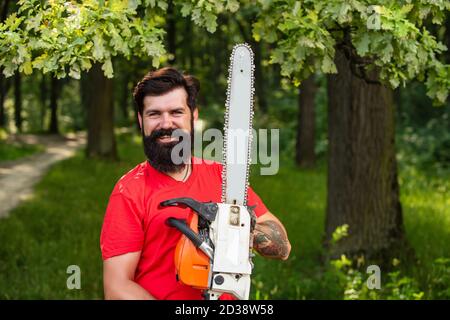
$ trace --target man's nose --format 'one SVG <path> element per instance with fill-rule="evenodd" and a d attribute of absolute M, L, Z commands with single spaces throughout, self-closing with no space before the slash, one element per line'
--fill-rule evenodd
<path fill-rule="evenodd" d="M 163 113 L 162 116 L 160 126 L 163 129 L 171 129 L 172 127 L 172 120 L 170 114 L 166 113 Z"/>

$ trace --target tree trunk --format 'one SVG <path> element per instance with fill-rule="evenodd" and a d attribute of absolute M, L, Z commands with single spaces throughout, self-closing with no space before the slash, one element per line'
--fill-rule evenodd
<path fill-rule="evenodd" d="M 7 91 L 6 86 L 7 79 L 3 76 L 3 68 L 0 68 L 0 127 L 5 128 L 6 126 L 6 115 L 4 106 L 4 102 L 6 98 Z"/>
<path fill-rule="evenodd" d="M 4 67 L 0 67 L 0 127 L 4 128 L 6 125 L 6 116 L 4 106 L 4 102 L 6 98 L 7 90 L 7 79 L 4 77 L 3 72 Z M 3 23 L 6 19 L 8 13 L 9 1 L 10 0 L 5 0 L 0 8 L 0 22 L 2 22 Z"/>
<path fill-rule="evenodd" d="M 57 110 L 58 112 L 58 101 L 60 93 L 61 82 L 55 77 L 52 77 L 51 80 L 50 104 L 51 118 L 50 117 L 49 133 L 55 134 L 59 134 L 58 119 Z"/>
<path fill-rule="evenodd" d="M 299 109 L 298 116 L 297 140 L 296 141 L 296 162 L 299 167 L 313 167 L 315 164 L 315 117 L 314 102 L 317 89 L 314 77 L 312 74 L 308 79 L 304 80 L 299 88 L 298 105 Z"/>
<path fill-rule="evenodd" d="M 131 93 L 129 87 L 130 77 L 130 73 L 127 71 L 125 71 L 125 74 L 123 79 L 122 86 L 121 108 L 122 114 L 127 123 L 129 121 L 128 108 Z"/>
<path fill-rule="evenodd" d="M 213 62 L 210 69 L 214 73 L 211 79 L 215 79 L 216 84 L 212 87 L 217 91 L 213 94 L 217 97 L 220 97 L 221 92 L 220 91 L 221 86 L 219 80 L 221 75 L 227 74 L 224 69 L 224 65 L 221 61 L 226 61 L 227 57 L 226 57 L 228 49 L 227 46 L 227 35 L 222 28 L 222 26 L 228 25 L 228 17 L 225 15 L 220 15 L 218 18 L 218 27 L 215 33 L 214 41 L 212 41 L 212 49 L 210 54 L 213 58 Z"/>
<path fill-rule="evenodd" d="M 17 71 L 14 77 L 15 83 L 14 89 L 15 101 L 15 125 L 18 132 L 22 132 L 22 125 L 23 121 L 22 114 L 22 106 L 21 85 L 21 74 Z"/>
<path fill-rule="evenodd" d="M 353 256 L 363 254 L 367 258 L 387 262 L 393 257 L 398 257 L 405 243 L 401 204 L 399 200 L 399 191 L 394 142 L 394 113 L 391 90 L 379 84 L 368 83 L 351 72 L 350 62 L 340 49 L 337 49 L 335 61 L 339 73 L 328 76 L 328 124 L 329 136 L 328 189 L 326 227 L 326 241 L 327 245 L 336 228 L 345 224 L 349 226 L 348 235 L 331 248 L 331 256 L 338 256 L 343 253 Z M 378 79 L 378 74 L 374 71 L 369 76 L 373 79 Z"/>
<path fill-rule="evenodd" d="M 136 129 L 136 133 L 140 135 L 141 134 L 142 134 L 139 123 L 138 116 L 138 108 L 134 100 L 133 96 L 130 91 L 130 93 L 128 96 L 130 100 L 129 102 L 132 107 L 133 111 L 134 111 L 132 119 L 133 119 L 134 127 Z M 139 79 L 143 76 L 140 73 L 139 68 L 140 70 L 139 66 L 133 65 L 133 67 L 130 71 L 130 79 L 134 79 L 132 83 L 133 87 L 132 91 L 137 82 L 137 79 Z"/>
<path fill-rule="evenodd" d="M 282 76 L 281 75 L 281 65 L 278 63 L 271 63 L 268 68 L 270 71 L 270 78 L 268 79 L 269 83 L 269 87 L 281 87 Z M 267 43 L 268 49 L 268 51 L 271 52 L 277 48 L 276 44 L 274 43 L 269 43 L 268 45 Z"/>
<path fill-rule="evenodd" d="M 188 53 L 187 54 L 188 61 L 189 65 L 190 73 L 194 74 L 196 73 L 195 62 L 195 55 L 194 51 L 196 46 L 192 46 L 193 32 L 193 25 L 191 20 L 187 19 L 186 23 L 185 38 L 186 43 L 185 47 Z"/>
<path fill-rule="evenodd" d="M 176 19 L 175 14 L 174 5 L 172 0 L 168 0 L 167 16 L 166 14 L 167 20 L 167 35 L 168 53 L 170 54 L 168 62 L 173 65 L 175 63 L 176 59 Z"/>
<path fill-rule="evenodd" d="M 116 145 L 114 133 L 113 99 L 112 80 L 105 77 L 100 64 L 95 64 L 87 74 L 88 85 L 83 87 L 86 91 L 88 123 L 87 157 L 93 157 L 109 159 L 113 160 L 117 159 Z"/>
<path fill-rule="evenodd" d="M 45 122 L 47 107 L 47 103 L 48 97 L 47 78 L 45 74 L 42 74 L 42 76 L 40 86 L 40 96 L 41 102 L 40 123 L 40 127 L 41 131 L 44 131 Z"/>
<path fill-rule="evenodd" d="M 86 71 L 81 74 L 81 78 L 79 84 L 79 92 L 82 109 L 81 108 L 82 113 L 83 125 L 84 123 L 83 128 L 79 128 L 82 129 L 86 129 L 87 127 L 87 121 L 88 123 L 87 116 L 89 107 L 88 104 L 88 94 L 90 90 L 90 86 L 88 74 Z"/>
<path fill-rule="evenodd" d="M 2 7 L 0 7 L 0 21 L 3 22 L 5 21 L 8 15 L 9 8 L 9 4 L 10 0 L 3 0 Z"/>
<path fill-rule="evenodd" d="M 7 127 L 7 115 L 5 111 L 4 104 L 7 97 L 8 92 L 12 84 L 12 80 L 5 78 L 1 73 L 0 76 L 0 127 L 5 128 Z M 3 71 L 1 67 L 0 69 L 0 73 L 4 72 Z"/>
<path fill-rule="evenodd" d="M 255 84 L 256 96 L 259 109 L 263 114 L 267 113 L 268 107 L 267 99 L 266 94 L 264 74 L 262 71 L 262 53 L 261 42 L 258 42 L 251 40 L 250 43 L 254 51 L 255 75 Z"/>

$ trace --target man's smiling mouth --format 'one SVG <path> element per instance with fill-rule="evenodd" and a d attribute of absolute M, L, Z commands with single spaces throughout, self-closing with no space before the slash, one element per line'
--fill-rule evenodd
<path fill-rule="evenodd" d="M 165 143 L 174 142 L 178 141 L 180 139 L 177 137 L 170 137 L 172 136 L 164 135 L 166 136 L 162 136 L 158 138 L 158 141 L 161 142 Z"/>

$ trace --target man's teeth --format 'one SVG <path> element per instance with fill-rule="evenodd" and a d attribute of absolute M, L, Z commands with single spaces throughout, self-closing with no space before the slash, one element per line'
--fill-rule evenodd
<path fill-rule="evenodd" d="M 162 136 L 158 139 L 163 139 L 161 140 L 167 139 L 174 140 L 178 140 L 178 138 L 176 137 L 166 136 Z"/>

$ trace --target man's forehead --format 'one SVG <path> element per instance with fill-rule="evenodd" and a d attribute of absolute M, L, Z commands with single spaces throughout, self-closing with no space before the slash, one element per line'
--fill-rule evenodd
<path fill-rule="evenodd" d="M 162 95 L 154 96 L 149 95 L 145 96 L 143 102 L 144 106 L 144 110 L 149 109 L 164 109 L 166 108 L 171 109 L 183 107 L 184 108 L 188 108 L 187 101 L 188 96 L 184 88 L 176 88 Z"/>

